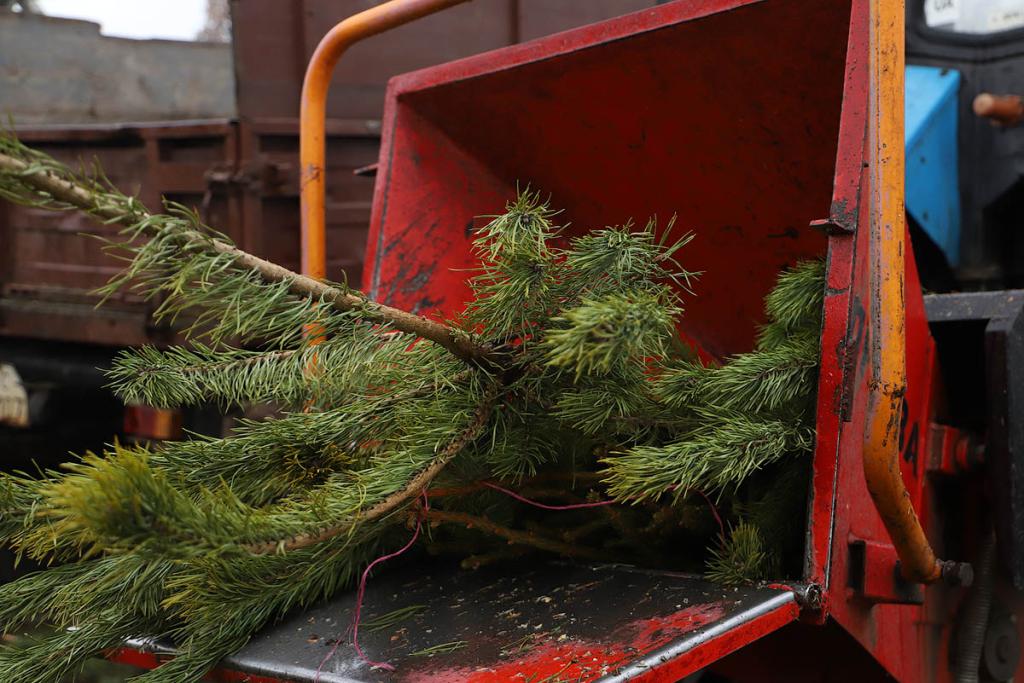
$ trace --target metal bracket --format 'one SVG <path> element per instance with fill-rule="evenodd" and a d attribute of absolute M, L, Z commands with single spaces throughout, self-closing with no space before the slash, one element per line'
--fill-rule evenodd
<path fill-rule="evenodd" d="M 922 584 L 910 582 L 903 578 L 895 548 L 889 544 L 855 538 L 850 538 L 849 545 L 848 585 L 866 600 L 872 603 L 923 605 L 924 593 Z"/>

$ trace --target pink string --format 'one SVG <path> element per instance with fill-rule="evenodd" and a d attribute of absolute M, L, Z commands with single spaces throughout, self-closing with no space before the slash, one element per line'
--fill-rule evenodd
<path fill-rule="evenodd" d="M 611 500 L 567 505 L 549 505 L 526 498 L 515 492 L 492 483 L 484 481 L 482 484 L 487 487 L 498 491 L 519 501 L 545 510 L 558 511 L 592 508 L 615 504 L 616 501 Z M 717 523 L 723 538 L 725 537 L 725 527 L 716 506 L 706 494 L 698 489 L 691 489 L 704 499 L 709 507 Z"/>
<path fill-rule="evenodd" d="M 698 489 L 692 489 L 697 493 L 705 500 L 711 511 L 719 527 L 721 537 L 725 540 L 726 533 L 724 524 L 714 503 L 704 492 Z"/>
<path fill-rule="evenodd" d="M 357 596 L 352 628 L 353 645 L 359 657 L 373 668 L 378 668 L 393 672 L 396 667 L 386 662 L 380 662 L 369 659 L 362 650 L 358 641 L 358 633 L 361 616 L 361 610 L 365 595 L 366 587 L 370 572 L 377 565 L 399 556 L 406 552 L 414 545 L 420 534 L 425 511 L 429 509 L 429 501 L 424 491 L 423 496 L 423 511 L 417 517 L 416 527 L 412 536 L 406 545 L 396 551 L 378 558 L 373 561 L 365 568 L 360 580 Z M 314 678 L 314 683 L 319 683 L 322 670 L 326 663 L 333 658 L 341 642 L 340 636 L 335 642 L 332 648 L 319 665 Z"/>
<path fill-rule="evenodd" d="M 726 535 L 725 526 L 719 514 L 716 506 L 713 502 L 704 492 L 699 489 L 686 489 L 684 493 L 694 492 L 701 496 L 705 500 L 717 523 L 719 528 L 721 537 L 724 539 Z M 673 485 L 666 490 L 671 491 L 676 491 L 681 487 Z"/>
<path fill-rule="evenodd" d="M 485 486 L 500 492 L 522 502 L 541 509 L 557 511 L 592 508 L 615 504 L 616 501 L 611 500 L 583 503 L 564 505 L 550 505 L 542 503 L 526 498 L 515 492 L 492 483 L 486 481 L 481 483 Z"/>

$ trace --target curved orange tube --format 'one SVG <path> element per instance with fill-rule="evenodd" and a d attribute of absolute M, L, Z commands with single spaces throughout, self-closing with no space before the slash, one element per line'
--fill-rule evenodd
<path fill-rule="evenodd" d="M 326 276 L 325 191 L 325 132 L 326 100 L 331 78 L 335 65 L 347 48 L 360 40 L 468 0 L 392 0 L 343 20 L 327 33 L 318 45 L 307 68 L 302 89 L 300 117 L 300 139 L 301 269 L 302 274 L 321 279 Z"/>
<path fill-rule="evenodd" d="M 902 0 L 871 0 L 870 52 L 871 62 L 870 110 L 871 200 L 869 245 L 871 310 L 870 323 L 870 368 L 868 414 L 863 454 L 863 465 L 867 486 L 897 552 L 904 577 L 912 581 L 930 583 L 940 578 L 943 564 L 936 558 L 919 521 L 902 478 L 899 461 L 899 434 L 906 381 L 905 353 L 904 246 L 905 215 L 904 200 L 904 8 Z"/>

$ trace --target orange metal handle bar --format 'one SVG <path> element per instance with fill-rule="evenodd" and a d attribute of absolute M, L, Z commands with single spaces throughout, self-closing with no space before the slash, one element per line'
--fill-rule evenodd
<path fill-rule="evenodd" d="M 904 201 L 904 8 L 902 0 L 870 0 L 870 53 L 871 62 L 870 109 L 871 199 L 869 249 L 870 267 L 871 335 L 868 413 L 863 453 L 863 467 L 867 486 L 896 550 L 905 579 L 929 584 L 944 576 L 952 581 L 969 579 L 969 569 L 958 563 L 938 560 L 919 521 L 900 473 L 899 433 L 906 382 L 905 334 L 904 261 L 905 208 Z"/>
<path fill-rule="evenodd" d="M 325 188 L 325 126 L 327 94 L 335 65 L 344 52 L 353 44 L 363 39 L 469 0 L 392 0 L 345 19 L 330 30 L 317 46 L 306 71 L 301 96 L 300 125 L 300 140 L 301 270 L 303 274 L 320 279 L 326 277 Z"/>
<path fill-rule="evenodd" d="M 1012 95 L 995 95 L 988 93 L 980 93 L 973 101 L 973 111 L 978 116 L 991 119 L 995 123 L 1005 126 L 1013 126 L 1024 120 L 1024 102 L 1020 96 Z"/>

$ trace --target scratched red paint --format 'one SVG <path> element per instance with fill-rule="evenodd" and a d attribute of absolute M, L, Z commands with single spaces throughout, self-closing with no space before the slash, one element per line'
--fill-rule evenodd
<path fill-rule="evenodd" d="M 158 656 L 151 653 L 144 653 L 128 648 L 122 648 L 115 650 L 109 651 L 106 656 L 110 661 L 148 670 L 154 669 L 169 659 L 168 657 Z M 225 669 L 219 669 L 208 674 L 203 680 L 209 683 L 287 683 L 283 679 L 244 673 Z"/>
<path fill-rule="evenodd" d="M 502 683 L 513 681 L 563 680 L 584 683 L 614 672 L 620 667 L 690 632 L 722 617 L 725 610 L 720 602 L 697 605 L 662 617 L 634 621 L 609 634 L 606 640 L 582 640 L 570 638 L 562 642 L 549 642 L 531 649 L 523 658 L 486 669 L 472 669 L 464 668 L 411 671 L 402 677 L 403 683 L 439 683 L 459 681 L 466 683 Z"/>

